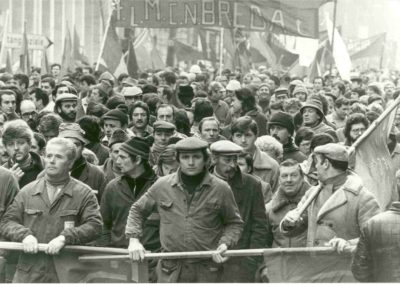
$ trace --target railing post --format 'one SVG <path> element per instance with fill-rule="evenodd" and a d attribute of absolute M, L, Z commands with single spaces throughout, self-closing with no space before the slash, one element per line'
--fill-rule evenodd
<path fill-rule="evenodd" d="M 149 282 L 148 265 L 148 259 L 147 261 L 146 259 L 141 262 L 131 261 L 131 274 L 128 280 L 128 281 L 132 281 L 135 283 L 147 283 Z"/>

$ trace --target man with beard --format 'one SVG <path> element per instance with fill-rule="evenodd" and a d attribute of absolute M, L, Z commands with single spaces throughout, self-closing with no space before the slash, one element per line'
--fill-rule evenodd
<path fill-rule="evenodd" d="M 300 163 L 307 159 L 307 158 L 296 146 L 293 141 L 294 129 L 293 117 L 289 114 L 284 112 L 279 112 L 274 114 L 271 118 L 270 122 L 268 124 L 268 128 L 270 135 L 277 139 L 283 146 L 283 162 L 287 159 L 291 159 L 295 160 Z"/>
<path fill-rule="evenodd" d="M 300 167 L 299 163 L 292 159 L 288 159 L 280 164 L 279 187 L 272 199 L 266 206 L 268 230 L 267 247 L 305 247 L 306 243 L 307 235 L 306 231 L 299 235 L 292 237 L 283 235 L 280 231 L 279 227 L 280 223 L 287 212 L 296 208 L 301 199 L 310 186 L 304 179 L 304 175 Z"/>
<path fill-rule="evenodd" d="M 5 124 L 2 138 L 3 143 L 10 158 L 3 166 L 11 170 L 18 181 L 20 188 L 36 179 L 38 175 L 44 168 L 41 157 L 35 153 L 31 151 L 31 147 L 33 139 L 33 132 L 25 121 L 19 119 L 8 122 Z"/>
<path fill-rule="evenodd" d="M 219 134 L 220 130 L 219 123 L 217 119 L 213 117 L 206 117 L 201 120 L 199 124 L 199 130 L 201 138 L 210 144 L 211 144 L 219 140 L 225 139 Z"/>
<path fill-rule="evenodd" d="M 128 137 L 127 133 L 123 130 L 119 128 L 118 128 L 113 131 L 113 132 L 109 141 L 110 157 L 106 160 L 104 164 L 101 168 L 105 175 L 105 184 L 107 184 L 113 179 L 121 175 L 121 170 L 116 163 L 116 162 L 121 144 L 127 141 Z"/>
<path fill-rule="evenodd" d="M 98 198 L 100 201 L 105 185 L 105 180 L 104 173 L 97 167 L 87 162 L 82 153 L 85 145 L 90 142 L 84 137 L 85 132 L 80 128 L 79 124 L 75 123 L 62 123 L 59 128 L 59 137 L 66 138 L 74 143 L 77 149 L 76 158 L 72 166 L 71 171 L 71 177 L 79 180 L 89 186 L 93 190 L 97 192 Z"/>
<path fill-rule="evenodd" d="M 264 248 L 266 243 L 267 230 L 266 226 L 267 222 L 264 204 L 263 201 L 262 186 L 260 181 L 251 175 L 241 172 L 237 162 L 239 154 L 241 154 L 243 149 L 231 141 L 223 140 L 211 144 L 210 149 L 212 153 L 212 161 L 213 167 L 211 170 L 214 175 L 222 180 L 227 182 L 232 190 L 241 216 L 244 223 L 243 231 L 238 243 L 233 249 L 249 249 Z M 244 258 L 234 258 L 230 259 L 223 265 L 224 267 L 221 282 L 254 282 L 255 273 L 261 261 L 260 257 L 248 257 Z"/>
<path fill-rule="evenodd" d="M 21 117 L 29 126 L 32 130 L 32 131 L 37 132 L 37 128 L 38 120 L 37 122 L 38 115 L 35 104 L 30 100 L 23 100 L 20 107 Z"/>
<path fill-rule="evenodd" d="M 159 157 L 166 148 L 168 145 L 168 140 L 173 136 L 176 129 L 175 125 L 166 121 L 156 121 L 153 126 L 154 130 L 153 134 L 154 142 L 150 150 L 149 165 L 153 166 L 157 165 Z"/>
<path fill-rule="evenodd" d="M 141 101 L 139 101 L 134 103 L 130 109 L 129 114 L 129 115 L 131 119 L 131 127 L 130 129 L 135 137 L 145 137 L 150 136 L 153 131 L 152 127 L 149 126 L 150 112 L 148 107 L 147 104 Z"/>
<path fill-rule="evenodd" d="M 75 122 L 76 118 L 76 114 L 78 97 L 76 95 L 69 93 L 65 93 L 58 95 L 55 102 L 54 112 L 60 116 L 63 120 L 65 122 L 70 123 Z"/>
<path fill-rule="evenodd" d="M 349 116 L 347 120 L 344 128 L 345 142 L 344 144 L 347 146 L 351 146 L 366 130 L 369 126 L 369 122 L 365 116 L 363 114 L 359 113 L 354 113 Z"/>

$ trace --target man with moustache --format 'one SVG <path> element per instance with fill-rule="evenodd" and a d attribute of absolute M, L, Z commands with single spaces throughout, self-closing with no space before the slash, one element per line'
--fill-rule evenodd
<path fill-rule="evenodd" d="M 268 128 L 270 135 L 277 139 L 283 146 L 283 162 L 287 159 L 291 159 L 295 160 L 300 163 L 307 159 L 307 158 L 296 146 L 293 141 L 294 129 L 294 124 L 292 116 L 290 114 L 283 112 L 276 112 L 271 118 L 268 124 Z"/>
<path fill-rule="evenodd" d="M 350 146 L 367 130 L 369 126 L 369 122 L 365 116 L 363 114 L 359 113 L 354 113 L 349 116 L 346 122 L 344 129 L 345 142 L 343 143 L 347 146 Z"/>
<path fill-rule="evenodd" d="M 211 172 L 217 177 L 227 182 L 232 190 L 240 212 L 244 225 L 243 232 L 237 245 L 231 249 L 249 249 L 264 248 L 266 244 L 267 228 L 266 226 L 267 222 L 263 200 L 262 186 L 260 180 L 246 173 L 242 173 L 238 165 L 238 156 L 244 151 L 241 147 L 230 141 L 226 140 L 222 140 L 211 144 L 210 149 L 212 153 L 212 167 Z M 255 278 L 255 273 L 262 260 L 258 257 L 248 257 L 244 258 L 232 258 L 227 261 L 224 266 L 221 282 L 254 282 Z"/>
<path fill-rule="evenodd" d="M 38 120 L 38 115 L 36 107 L 34 103 L 30 100 L 23 100 L 20 107 L 21 117 L 29 126 L 34 132 L 38 132 L 37 129 L 38 123 L 37 118 Z"/>
<path fill-rule="evenodd" d="M 60 116 L 63 120 L 63 122 L 71 123 L 76 121 L 76 115 L 78 98 L 76 95 L 69 93 L 64 93 L 59 95 L 58 95 L 55 101 L 55 103 L 54 112 Z"/>
<path fill-rule="evenodd" d="M 315 133 L 313 134 L 327 133 L 336 139 L 336 133 L 333 128 L 327 125 L 324 121 L 324 115 L 322 102 L 318 99 L 312 98 L 304 104 L 300 110 L 303 120 L 303 124 L 311 129 Z"/>
<path fill-rule="evenodd" d="M 3 166 L 11 170 L 11 171 L 18 180 L 19 186 L 21 188 L 36 179 L 38 175 L 44 168 L 43 161 L 39 155 L 31 151 L 31 147 L 34 136 L 32 131 L 25 121 L 18 119 L 6 123 L 4 126 L 2 141 L 10 158 Z"/>
<path fill-rule="evenodd" d="M 131 119 L 131 127 L 130 129 L 135 137 L 146 137 L 151 135 L 153 131 L 153 129 L 149 126 L 150 112 L 148 107 L 147 104 L 141 101 L 137 101 L 131 106 L 130 110 L 129 115 Z"/>
<path fill-rule="evenodd" d="M 208 151 L 208 143 L 196 137 L 184 138 L 176 143 L 177 158 L 180 165 L 179 170 L 175 173 L 159 178 L 139 200 L 133 204 L 130 211 L 125 232 L 130 241 L 128 249 L 131 260 L 138 261 L 144 259 L 145 249 L 139 240 L 143 233 L 143 221 L 156 209 L 160 215 L 160 239 L 163 251 L 167 252 L 206 251 L 216 250 L 212 257 L 213 262 L 209 259 L 163 259 L 158 262 L 157 269 L 157 281 L 170 283 L 179 282 L 218 282 L 221 275 L 221 264 L 228 259 L 222 255 L 226 250 L 235 246 L 239 239 L 243 228 L 243 223 L 231 189 L 227 183 L 212 175 L 208 171 L 209 156 Z"/>

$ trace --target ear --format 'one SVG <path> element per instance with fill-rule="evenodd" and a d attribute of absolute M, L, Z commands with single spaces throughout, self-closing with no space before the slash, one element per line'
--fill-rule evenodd
<path fill-rule="evenodd" d="M 216 164 L 218 157 L 218 156 L 213 154 L 212 156 L 211 154 L 211 162 L 214 166 Z"/>
<path fill-rule="evenodd" d="M 140 156 L 136 156 L 136 161 L 134 162 L 138 165 L 140 165 L 142 162 L 143 158 Z"/>

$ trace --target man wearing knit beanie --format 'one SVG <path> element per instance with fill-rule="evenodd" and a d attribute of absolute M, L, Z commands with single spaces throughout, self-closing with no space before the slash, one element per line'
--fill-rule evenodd
<path fill-rule="evenodd" d="M 271 118 L 270 122 L 268 123 L 268 127 L 270 135 L 277 139 L 283 146 L 283 161 L 287 159 L 292 159 L 297 161 L 300 163 L 304 161 L 307 157 L 297 148 L 293 142 L 294 128 L 294 124 L 292 116 L 290 114 L 283 112 L 276 112 Z"/>
<path fill-rule="evenodd" d="M 118 156 L 119 150 L 121 145 L 129 139 L 127 133 L 123 130 L 119 128 L 118 128 L 113 131 L 109 143 L 109 147 L 110 157 L 107 159 L 102 167 L 102 169 L 105 175 L 106 183 L 107 184 L 113 179 L 121 175 L 121 171 L 119 167 L 116 165 L 116 161 Z"/>
<path fill-rule="evenodd" d="M 130 208 L 141 196 L 145 194 L 150 186 L 155 182 L 157 177 L 148 162 L 150 148 L 146 139 L 138 137 L 134 137 L 120 145 L 116 163 L 121 171 L 121 175 L 112 180 L 106 187 L 102 198 L 100 207 L 104 225 L 103 236 L 101 245 L 116 247 L 128 247 L 128 242 L 124 233 Z M 160 246 L 158 229 L 159 225 L 158 214 L 156 214 L 150 218 L 152 221 L 145 221 L 144 229 L 141 241 L 143 241 L 145 248 L 152 251 L 159 249 Z M 152 271 L 150 268 L 150 276 Z M 115 136 L 113 137 L 118 140 Z"/>
<path fill-rule="evenodd" d="M 303 85 L 297 85 L 294 89 L 293 93 L 293 97 L 298 98 L 301 102 L 305 102 L 307 100 L 308 92 L 307 88 Z"/>

